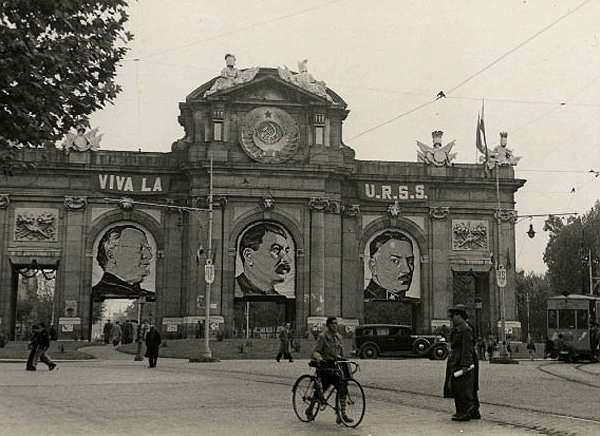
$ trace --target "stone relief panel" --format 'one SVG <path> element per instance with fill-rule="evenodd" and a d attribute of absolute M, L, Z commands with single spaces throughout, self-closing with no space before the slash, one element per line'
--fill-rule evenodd
<path fill-rule="evenodd" d="M 488 222 L 484 220 L 452 220 L 452 249 L 461 251 L 472 250 L 489 250 L 489 229 Z"/>
<path fill-rule="evenodd" d="M 58 209 L 32 208 L 17 208 L 15 211 L 15 229 L 14 240 L 18 242 L 43 241 L 53 242 L 57 241 Z"/>

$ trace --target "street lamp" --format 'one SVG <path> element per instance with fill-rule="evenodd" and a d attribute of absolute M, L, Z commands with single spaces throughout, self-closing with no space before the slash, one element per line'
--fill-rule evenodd
<path fill-rule="evenodd" d="M 142 333 L 142 326 L 141 322 L 143 313 L 143 306 L 146 301 L 144 296 L 140 296 L 138 300 L 138 322 L 136 340 L 137 347 L 136 354 L 134 361 L 143 361 L 142 350 L 142 344 L 143 340 Z"/>
<path fill-rule="evenodd" d="M 205 305 L 204 340 L 200 349 L 199 356 L 191 356 L 189 362 L 208 362 L 213 361 L 212 352 L 210 348 L 209 336 L 210 322 L 210 308 L 211 286 L 214 281 L 215 275 L 215 267 L 213 263 L 213 246 L 212 242 L 213 222 L 213 159 L 211 155 L 210 163 L 208 209 L 208 238 L 207 257 L 205 265 L 205 280 L 206 284 Z"/>

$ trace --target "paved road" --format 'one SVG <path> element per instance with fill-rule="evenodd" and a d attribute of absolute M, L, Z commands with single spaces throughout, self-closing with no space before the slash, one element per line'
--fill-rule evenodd
<path fill-rule="evenodd" d="M 559 376 L 538 371 L 543 362 L 526 363 L 512 368 L 486 365 L 482 367 L 483 384 L 499 391 L 483 390 L 482 397 L 483 405 L 484 420 L 465 423 L 450 422 L 452 403 L 439 395 L 443 363 L 423 360 L 395 360 L 361 361 L 363 369 L 357 378 L 367 386 L 368 411 L 364 423 L 357 429 L 346 429 L 336 425 L 332 412 L 321 414 L 315 423 L 303 424 L 295 417 L 290 405 L 291 384 L 296 377 L 307 370 L 306 362 L 278 363 L 271 361 L 230 361 L 213 364 L 193 364 L 182 360 L 160 359 L 158 368 L 150 369 L 130 356 L 116 360 L 109 346 L 99 350 L 85 349 L 105 358 L 97 361 L 63 363 L 58 371 L 49 372 L 43 368 L 34 373 L 24 371 L 21 364 L 8 363 L 0 365 L 0 435 L 123 435 L 135 433 L 153 435 L 365 435 L 465 435 L 600 434 L 600 422 L 584 417 L 597 409 L 598 389 L 569 380 L 572 371 L 587 381 L 598 380 L 598 366 L 582 368 L 593 372 L 585 373 L 567 365 L 549 365 L 543 368 Z M 570 401 L 579 386 L 586 390 L 584 396 L 579 396 L 580 407 L 570 406 L 582 416 L 578 419 L 569 418 L 555 403 Z M 540 392 L 526 382 L 532 375 L 534 387 L 540 379 L 558 387 Z M 564 399 L 549 401 L 546 397 L 562 391 Z M 595 404 L 587 407 L 585 397 L 593 393 Z"/>

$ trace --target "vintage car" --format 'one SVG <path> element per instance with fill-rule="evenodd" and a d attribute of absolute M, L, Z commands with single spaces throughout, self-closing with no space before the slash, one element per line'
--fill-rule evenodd
<path fill-rule="evenodd" d="M 404 325 L 381 324 L 367 324 L 356 327 L 353 336 L 353 354 L 362 358 L 376 358 L 379 356 L 404 356 L 409 355 L 423 357 L 427 356 L 431 359 L 442 360 L 448 356 L 449 348 L 447 343 L 443 336 L 429 335 L 413 335 L 411 326 Z"/>

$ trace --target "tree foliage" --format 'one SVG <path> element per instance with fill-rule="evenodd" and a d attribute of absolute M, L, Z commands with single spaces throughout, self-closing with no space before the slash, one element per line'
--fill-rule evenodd
<path fill-rule="evenodd" d="M 583 216 L 568 219 L 566 223 L 558 217 L 550 217 L 546 222 L 544 230 L 549 232 L 549 240 L 544 253 L 544 261 L 548 268 L 548 278 L 553 289 L 558 293 L 564 292 L 575 293 L 589 293 L 589 280 L 588 257 L 591 249 L 595 276 L 600 275 L 600 271 L 597 261 L 600 254 L 600 202 L 596 202 L 593 208 Z"/>
<path fill-rule="evenodd" d="M 117 66 L 127 53 L 126 45 L 133 37 L 124 27 L 128 19 L 126 0 L 0 0 L 0 149 L 7 153 L 7 148 L 16 145 L 27 147 L 43 147 L 55 144 L 71 129 L 80 123 L 86 124 L 89 115 L 113 101 L 122 88 L 114 82 Z"/>
<path fill-rule="evenodd" d="M 546 275 L 542 275 L 531 272 L 526 273 L 520 270 L 516 275 L 516 289 L 515 287 L 517 306 L 517 310 L 518 318 L 521 323 L 522 327 L 523 336 L 522 340 L 526 341 L 528 332 L 534 340 L 541 341 L 546 335 L 546 315 L 547 299 L 555 294 Z M 529 306 L 527 303 L 527 296 L 529 296 Z M 529 318 L 527 315 L 529 308 Z"/>

